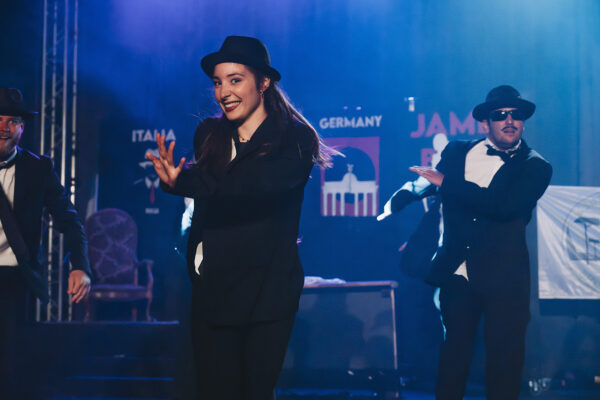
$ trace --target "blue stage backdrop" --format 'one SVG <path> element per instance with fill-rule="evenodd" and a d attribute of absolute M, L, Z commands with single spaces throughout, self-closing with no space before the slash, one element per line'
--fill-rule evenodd
<path fill-rule="evenodd" d="M 581 133 L 584 117 L 577 107 L 579 90 L 591 75 L 585 59 L 572 57 L 580 40 L 597 47 L 597 39 L 585 39 L 584 32 L 599 33 L 596 25 L 564 27 L 574 22 L 565 13 L 587 21 L 583 10 L 566 6 L 567 2 L 555 1 L 541 11 L 532 1 L 488 5 L 469 0 L 455 3 L 381 1 L 374 4 L 357 1 L 307 1 L 219 2 L 130 0 L 81 3 L 80 106 L 80 132 L 98 130 L 101 151 L 99 158 L 99 207 L 120 207 L 132 213 L 141 226 L 141 251 L 164 253 L 168 242 L 176 240 L 183 200 L 162 194 L 144 153 L 155 148 L 155 134 L 160 131 L 177 140 L 177 154 L 190 156 L 193 130 L 199 120 L 217 112 L 208 80 L 199 67 L 201 56 L 217 49 L 228 34 L 258 35 L 270 47 L 273 64 L 283 72 L 282 87 L 326 139 L 332 139 L 348 157 L 336 160 L 332 171 L 314 171 L 306 193 L 301 246 L 307 273 L 351 279 L 378 279 L 394 276 L 398 248 L 419 218 L 419 206 L 387 222 L 377 223 L 374 217 L 396 188 L 414 176 L 408 170 L 409 165 L 427 163 L 433 133 L 444 132 L 451 139 L 469 139 L 482 134 L 469 113 L 494 85 L 510 83 L 538 105 L 538 113 L 528 122 L 525 138 L 556 166 L 553 184 L 597 184 L 599 178 L 580 166 L 591 145 L 599 140 Z M 349 167 L 358 181 L 372 182 L 373 189 L 365 200 L 359 195 L 359 214 L 354 214 L 354 195 L 345 194 L 348 211 L 344 216 L 323 210 L 325 183 L 342 180 Z M 506 19 L 507 8 L 515 11 Z"/>
<path fill-rule="evenodd" d="M 143 154 L 156 148 L 155 133 L 163 133 L 177 142 L 176 155 L 191 157 L 194 128 L 200 120 L 218 112 L 209 81 L 198 64 L 204 54 L 217 50 L 227 35 L 249 35 L 261 38 L 270 50 L 273 65 L 282 72 L 281 86 L 326 140 L 345 154 L 346 158 L 337 157 L 331 170 L 314 169 L 307 187 L 301 225 L 301 254 L 306 274 L 355 280 L 404 279 L 400 273 L 398 248 L 406 241 L 424 212 L 420 202 L 383 222 L 375 221 L 388 197 L 407 180 L 415 179 L 408 166 L 429 163 L 433 154 L 432 137 L 444 132 L 450 140 L 480 138 L 482 130 L 469 114 L 493 86 L 511 83 L 538 106 L 536 114 L 527 123 L 525 139 L 554 165 L 553 185 L 600 185 L 596 161 L 600 138 L 595 131 L 600 124 L 597 72 L 600 68 L 600 5 L 593 1 L 522 1 L 486 2 L 467 0 L 453 2 L 377 0 L 290 1 L 105 0 L 80 2 L 79 109 L 79 132 L 88 138 L 83 145 L 87 155 L 83 168 L 88 177 L 99 173 L 98 208 L 118 207 L 132 214 L 140 229 L 139 256 L 156 259 L 157 297 L 153 313 L 160 319 L 172 319 L 180 297 L 187 291 L 184 262 L 175 249 L 181 249 L 180 229 L 184 200 L 161 192 L 156 176 Z M 82 191 L 93 198 L 94 186 L 84 181 Z M 345 183 L 355 182 L 351 191 Z M 408 290 L 403 301 L 410 301 Z"/>
<path fill-rule="evenodd" d="M 427 163 L 433 133 L 444 132 L 451 139 L 469 139 L 482 134 L 469 112 L 494 85 L 509 83 L 520 89 L 525 97 L 537 103 L 539 111 L 528 124 L 524 137 L 556 166 L 553 183 L 577 184 L 585 178 L 592 185 L 598 178 L 580 170 L 581 156 L 596 139 L 580 134 L 581 123 L 576 98 L 586 76 L 581 75 L 583 61 L 573 58 L 572 44 L 582 39 L 582 28 L 570 30 L 563 28 L 573 20 L 564 15 L 581 13 L 558 1 L 540 11 L 533 1 L 488 5 L 469 0 L 448 5 L 431 2 L 306 1 L 220 2 L 128 0 L 81 3 L 80 109 L 91 118 L 80 118 L 80 131 L 100 131 L 99 186 L 99 207 L 121 207 L 136 217 L 141 229 L 141 251 L 165 253 L 170 240 L 175 242 L 184 201 L 161 193 L 144 153 L 155 148 L 155 134 L 160 131 L 177 140 L 177 154 L 190 156 L 193 131 L 199 120 L 218 111 L 211 94 L 211 83 L 198 66 L 202 56 L 217 49 L 228 34 L 258 35 L 270 48 L 273 64 L 283 72 L 282 87 L 326 139 L 335 140 L 347 157 L 335 161 L 334 168 L 323 175 L 316 169 L 306 192 L 301 246 L 307 273 L 351 279 L 378 279 L 394 276 L 398 248 L 419 218 L 419 206 L 381 224 L 374 217 L 394 190 L 413 176 L 408 170 L 409 165 Z M 374 184 L 365 201 L 359 196 L 360 209 L 366 200 L 369 206 L 354 214 L 354 196 L 345 194 L 348 212 L 343 216 L 322 210 L 324 183 L 342 180 L 350 165 L 356 179 Z M 506 8 L 519 10 L 505 18 Z"/>

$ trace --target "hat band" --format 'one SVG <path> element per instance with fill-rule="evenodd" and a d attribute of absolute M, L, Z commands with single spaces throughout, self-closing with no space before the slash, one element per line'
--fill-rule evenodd
<path fill-rule="evenodd" d="M 211 77 L 214 72 L 215 66 L 221 63 L 231 62 L 245 65 L 251 67 L 264 73 L 269 77 L 277 81 L 281 78 L 279 72 L 270 66 L 265 60 L 256 58 L 246 55 L 237 53 L 223 52 L 215 52 L 204 57 L 201 63 L 204 72 Z"/>

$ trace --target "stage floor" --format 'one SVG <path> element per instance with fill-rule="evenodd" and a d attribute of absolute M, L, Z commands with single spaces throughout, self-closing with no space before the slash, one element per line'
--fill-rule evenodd
<path fill-rule="evenodd" d="M 379 396 L 375 393 L 371 393 L 363 391 L 345 391 L 341 390 L 335 391 L 304 390 L 300 391 L 296 394 L 286 393 L 280 393 L 275 400 L 368 400 L 390 400 L 394 399 L 407 400 L 435 400 L 434 392 L 413 390 L 404 390 L 400 393 L 400 397 L 393 397 L 393 395 L 383 396 Z M 534 400 L 538 399 L 551 400 L 600 400 L 600 391 L 554 391 L 550 390 L 535 396 L 524 394 L 520 396 L 520 400 Z M 475 393 L 467 394 L 463 400 L 486 400 L 485 396 L 480 390 Z"/>
<path fill-rule="evenodd" d="M 295 395 L 285 394 L 279 394 L 275 400 L 380 400 L 378 399 L 387 400 L 387 397 L 379 397 L 375 394 L 361 391 L 350 391 L 344 392 L 343 390 L 335 391 L 307 391 Z M 521 396 L 520 400 L 534 400 L 538 399 L 551 400 L 600 400 L 600 392 L 582 391 L 548 391 L 536 396 Z M 164 398 L 144 398 L 102 397 L 53 397 L 45 400 L 168 400 Z M 397 399 L 404 400 L 435 400 L 434 394 L 420 391 L 404 390 Z M 466 395 L 463 400 L 485 400 L 485 395 Z M 191 399 L 180 399 L 183 400 L 193 400 Z"/>
<path fill-rule="evenodd" d="M 177 322 L 142 323 L 105 322 L 101 323 L 35 324 L 29 333 L 35 337 L 29 342 L 37 344 L 27 359 L 34 361 L 39 375 L 35 380 L 43 390 L 45 400 L 193 400 L 193 384 L 192 363 L 188 349 L 190 345 L 182 340 L 188 336 Z M 360 391 L 343 383 L 337 384 L 328 379 L 331 389 L 308 389 L 319 385 L 309 384 L 302 388 L 296 385 L 282 386 L 276 390 L 278 400 L 390 400 L 394 399 L 415 400 L 434 400 L 433 382 L 409 381 L 394 386 L 394 390 L 400 390 L 399 396 L 389 393 L 382 394 L 384 389 L 379 386 Z M 568 390 L 555 386 L 534 395 L 524 385 L 521 400 L 545 399 L 552 400 L 600 400 L 600 385 L 595 385 L 587 390 L 576 389 L 570 386 Z M 485 400 L 483 384 L 469 382 L 465 400 Z M 370 390 L 380 390 L 379 394 Z"/>

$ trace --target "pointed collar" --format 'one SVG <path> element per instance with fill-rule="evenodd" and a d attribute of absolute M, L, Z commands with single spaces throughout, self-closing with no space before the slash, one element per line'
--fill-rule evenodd
<path fill-rule="evenodd" d="M 514 152 L 519 149 L 520 146 L 523 141 L 522 139 L 519 140 L 517 144 L 512 147 L 508 149 L 502 149 L 498 147 L 488 138 L 485 139 L 485 144 L 490 147 L 491 147 L 496 150 L 501 152 L 510 153 Z"/>
<path fill-rule="evenodd" d="M 14 151 L 6 160 L 2 161 L 0 161 L 0 169 L 10 168 L 16 162 L 18 155 L 21 149 L 17 146 Z"/>

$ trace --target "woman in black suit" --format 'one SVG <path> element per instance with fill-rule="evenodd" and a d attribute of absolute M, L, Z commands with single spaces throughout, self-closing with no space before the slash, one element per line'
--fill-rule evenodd
<path fill-rule="evenodd" d="M 271 65 L 265 45 L 256 38 L 232 36 L 226 39 L 220 50 L 203 58 L 201 67 L 213 81 L 216 99 L 223 111 L 221 118 L 209 118 L 201 122 L 197 129 L 194 140 L 196 163 L 189 168 L 184 168 L 185 158 L 175 165 L 173 156 L 174 142 L 167 149 L 164 136 L 158 136 L 159 158 L 149 155 L 162 182 L 163 189 L 171 193 L 194 198 L 195 204 L 187 255 L 189 272 L 193 285 L 192 308 L 192 338 L 196 360 L 199 395 L 203 399 L 250 399 L 263 400 L 271 398 L 283 362 L 303 284 L 303 273 L 298 254 L 296 241 L 304 188 L 314 164 L 328 165 L 330 157 L 314 129 L 286 99 L 276 84 L 281 75 Z"/>

